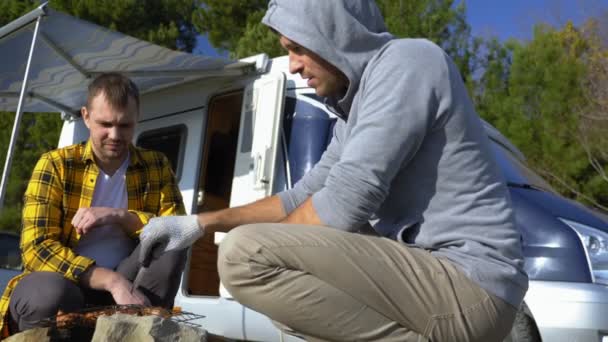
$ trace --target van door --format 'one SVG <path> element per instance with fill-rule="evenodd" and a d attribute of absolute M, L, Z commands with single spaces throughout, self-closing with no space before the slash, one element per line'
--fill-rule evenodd
<path fill-rule="evenodd" d="M 265 74 L 246 87 L 244 93 L 240 126 L 230 206 L 232 207 L 245 204 L 267 196 L 271 195 L 275 179 L 275 169 L 282 123 L 285 92 L 285 75 L 281 73 Z"/>

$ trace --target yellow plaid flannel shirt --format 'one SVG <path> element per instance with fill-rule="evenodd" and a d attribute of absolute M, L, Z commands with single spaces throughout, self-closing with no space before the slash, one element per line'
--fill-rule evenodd
<path fill-rule="evenodd" d="M 90 207 L 99 171 L 94 159 L 90 141 L 59 149 L 43 154 L 36 165 L 24 196 L 24 206 L 22 216 L 21 250 L 25 272 L 10 280 L 0 300 L 0 331 L 6 333 L 6 323 L 10 296 L 20 279 L 32 271 L 47 271 L 58 272 L 71 281 L 77 282 L 82 273 L 95 262 L 91 259 L 75 254 L 72 249 L 78 243 L 80 236 L 72 226 L 71 221 L 77 210 L 82 207 Z M 154 216 L 185 215 L 182 198 L 168 159 L 161 153 L 130 146 L 130 159 L 126 174 L 126 185 L 128 196 L 128 210 L 137 215 L 144 225 Z"/>

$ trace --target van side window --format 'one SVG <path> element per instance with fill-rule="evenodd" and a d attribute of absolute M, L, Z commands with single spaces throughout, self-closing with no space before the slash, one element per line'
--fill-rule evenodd
<path fill-rule="evenodd" d="M 203 155 L 201 163 L 198 189 L 201 194 L 197 208 L 198 212 L 228 208 L 230 201 L 233 177 L 235 165 L 243 97 L 243 91 L 238 91 L 215 96 L 210 99 L 203 144 Z"/>
<path fill-rule="evenodd" d="M 162 152 L 169 160 L 178 182 L 180 178 L 183 160 L 183 155 L 185 148 L 185 143 L 187 135 L 187 127 L 182 124 L 180 125 L 172 126 L 143 132 L 137 139 L 136 145 L 143 148 Z"/>
<path fill-rule="evenodd" d="M 243 98 L 243 90 L 216 95 L 210 99 L 202 141 L 203 150 L 197 189 L 197 213 L 228 208 L 230 203 L 235 166 Z M 191 260 L 197 260 L 188 265 L 188 279 L 187 290 L 190 295 L 211 296 L 219 296 L 219 277 L 217 269 L 217 247 L 214 242 L 214 234 L 206 234 L 192 246 Z"/>

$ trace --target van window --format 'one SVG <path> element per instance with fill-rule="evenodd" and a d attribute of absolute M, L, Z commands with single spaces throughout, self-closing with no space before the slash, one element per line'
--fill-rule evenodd
<path fill-rule="evenodd" d="M 182 124 L 143 132 L 137 139 L 136 145 L 143 148 L 162 152 L 168 158 L 178 181 L 179 181 L 181 174 L 181 167 L 183 160 L 183 155 L 187 133 L 187 129 L 185 125 Z"/>
<path fill-rule="evenodd" d="M 243 96 L 243 91 L 236 91 L 215 96 L 210 99 L 208 108 L 206 124 L 203 134 L 203 153 L 200 165 L 197 192 L 198 196 L 196 212 L 214 211 L 229 207 L 235 166 Z M 214 234 L 206 234 L 193 245 L 188 280 L 188 293 L 192 295 L 211 296 L 219 296 L 219 277 L 217 269 L 217 247 L 214 243 Z"/>

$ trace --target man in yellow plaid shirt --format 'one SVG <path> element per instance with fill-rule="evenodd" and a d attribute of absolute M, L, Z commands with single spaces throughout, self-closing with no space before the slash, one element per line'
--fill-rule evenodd
<path fill-rule="evenodd" d="M 23 226 L 21 237 L 21 248 L 25 272 L 10 281 L 0 301 L 0 333 L 13 333 L 37 326 L 40 320 L 57 314 L 58 310 L 66 312 L 80 309 L 86 305 L 145 304 L 172 307 L 185 261 L 185 252 L 166 253 L 152 262 L 137 288 L 133 289 L 132 284 L 139 268 L 138 258 L 139 252 L 138 237 L 141 229 L 153 216 L 184 215 L 184 206 L 170 163 L 163 154 L 134 147 L 131 143 L 139 113 L 139 93 L 135 84 L 122 74 L 108 73 L 97 77 L 89 86 L 86 106 L 81 109 L 82 117 L 91 134 L 87 142 L 62 148 L 43 154 L 35 167 L 24 197 Z"/>

